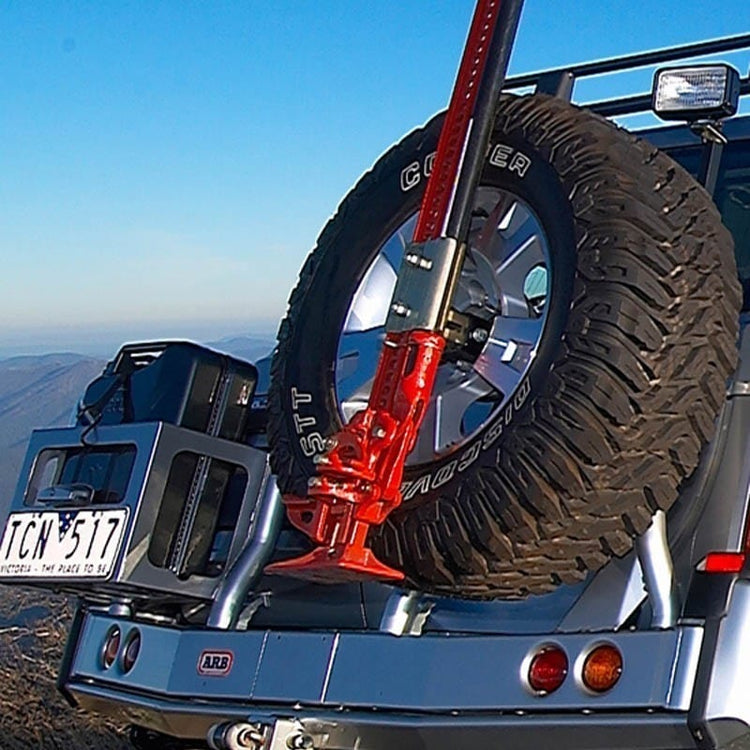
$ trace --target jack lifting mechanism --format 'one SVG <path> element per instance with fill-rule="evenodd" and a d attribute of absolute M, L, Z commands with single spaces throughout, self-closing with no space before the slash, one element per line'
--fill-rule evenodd
<path fill-rule="evenodd" d="M 405 574 L 380 562 L 366 544 L 370 526 L 382 524 L 401 501 L 400 485 L 406 458 L 414 446 L 431 394 L 440 360 L 448 339 L 462 336 L 460 316 L 450 308 L 464 256 L 469 227 L 471 198 L 477 186 L 488 145 L 497 101 L 503 85 L 524 0 L 478 0 L 413 238 L 406 251 L 400 268 L 386 324 L 386 335 L 367 408 L 327 441 L 325 452 L 317 458 L 317 474 L 310 479 L 307 497 L 284 496 L 289 521 L 319 545 L 303 557 L 271 564 L 266 571 L 328 583 L 373 579 L 401 581 Z"/>

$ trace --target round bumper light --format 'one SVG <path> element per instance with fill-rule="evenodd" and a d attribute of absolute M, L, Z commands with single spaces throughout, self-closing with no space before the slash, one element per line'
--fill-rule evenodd
<path fill-rule="evenodd" d="M 128 673 L 133 667 L 137 659 L 140 652 L 141 642 L 141 637 L 138 629 L 132 629 L 128 635 L 123 651 L 121 659 L 121 667 L 124 673 Z"/>
<path fill-rule="evenodd" d="M 121 632 L 119 626 L 113 624 L 108 630 L 105 637 L 101 653 L 101 664 L 105 670 L 110 668 L 116 660 L 120 648 L 121 640 Z"/>
<path fill-rule="evenodd" d="M 589 653 L 584 662 L 582 672 L 582 680 L 586 688 L 596 693 L 603 693 L 613 688 L 620 678 L 623 667 L 623 659 L 621 653 L 613 644 L 603 644 L 596 647 Z"/>
<path fill-rule="evenodd" d="M 564 651 L 556 646 L 547 646 L 538 652 L 531 660 L 528 671 L 528 684 L 537 695 L 544 695 L 554 692 L 562 685 L 568 673 L 568 658 Z"/>

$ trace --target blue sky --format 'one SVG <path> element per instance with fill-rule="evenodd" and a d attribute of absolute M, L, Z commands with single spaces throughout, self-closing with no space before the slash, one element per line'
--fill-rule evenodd
<path fill-rule="evenodd" d="M 346 191 L 383 150 L 446 104 L 473 7 L 472 0 L 287 0 L 121 2 L 46 0 L 1 0 L 0 5 L 0 258 L 0 352 L 109 345 L 122 339 L 165 336 L 217 337 L 225 334 L 274 331 L 299 268 L 324 223 Z M 708 3 L 695 0 L 527 0 L 510 71 L 514 73 L 749 31 L 750 9 L 745 0 Z M 641 73 L 618 82 L 595 81 L 580 91 L 584 98 L 647 90 L 651 74 Z M 750 58 L 747 53 L 731 58 L 746 75 Z"/>

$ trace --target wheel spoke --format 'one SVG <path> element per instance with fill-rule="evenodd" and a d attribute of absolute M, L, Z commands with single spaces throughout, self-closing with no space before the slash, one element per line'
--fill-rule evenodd
<path fill-rule="evenodd" d="M 512 367 L 510 363 L 517 350 L 517 346 L 512 342 L 506 342 L 490 339 L 474 364 L 474 370 L 506 397 L 510 395 L 519 382 L 522 374 Z"/>
<path fill-rule="evenodd" d="M 440 455 L 466 438 L 465 419 L 469 411 L 480 400 L 494 393 L 495 389 L 482 378 L 472 372 L 458 372 L 453 366 L 443 365 L 439 370 L 432 398 L 425 414 L 415 446 L 410 455 L 408 464 L 422 463 L 433 459 L 435 455 Z M 475 424 L 468 432 L 476 428 Z"/>
<path fill-rule="evenodd" d="M 427 408 L 414 446 L 406 461 L 407 465 L 412 464 L 419 464 L 433 459 L 437 452 L 436 443 L 436 417 L 435 400 L 432 398 Z"/>
<path fill-rule="evenodd" d="M 384 258 L 397 274 L 400 267 L 406 245 L 411 241 L 418 214 L 415 214 L 390 237 L 380 250 L 380 256 Z"/>
<path fill-rule="evenodd" d="M 511 291 L 522 297 L 524 283 L 527 276 L 532 269 L 545 263 L 544 253 L 541 238 L 537 235 L 532 235 L 522 244 L 516 247 L 497 267 L 496 272 L 501 289 Z"/>
<path fill-rule="evenodd" d="M 539 341 L 543 325 L 543 318 L 525 318 L 499 316 L 495 319 L 490 336 L 491 341 L 512 342 L 529 345 L 535 347 Z"/>
<path fill-rule="evenodd" d="M 461 381 L 437 394 L 435 401 L 435 452 L 440 453 L 460 442 L 467 436 L 465 425 L 465 417 L 470 408 L 476 404 L 479 400 L 492 394 L 495 390 L 485 380 L 474 373 L 471 373 Z"/>
<path fill-rule="evenodd" d="M 377 257 L 365 276 L 353 299 L 344 327 L 344 334 L 355 332 L 365 332 L 385 325 L 389 305 L 396 282 L 396 273 L 385 255 L 381 253 Z"/>
<path fill-rule="evenodd" d="M 503 305 L 503 314 L 511 316 L 523 316 L 528 314 L 528 304 L 524 291 L 526 280 L 531 271 L 535 268 L 545 264 L 544 250 L 541 238 L 537 235 L 532 235 L 522 244 L 516 247 L 497 268 L 496 277 L 501 293 Z"/>
<path fill-rule="evenodd" d="M 470 245 L 487 257 L 492 257 L 498 244 L 501 240 L 499 227 L 502 226 L 507 217 L 511 217 L 519 203 L 508 194 L 502 195 L 499 200 L 491 193 L 484 195 L 485 203 L 482 207 L 486 215 L 486 220 L 470 239 Z"/>
<path fill-rule="evenodd" d="M 515 248 L 523 244 L 538 231 L 538 224 L 528 209 L 517 200 L 509 206 L 507 210 L 497 223 L 497 229 L 510 248 Z"/>
<path fill-rule="evenodd" d="M 495 270 L 490 260 L 482 253 L 473 248 L 468 248 L 464 264 L 453 301 L 454 307 L 463 312 L 471 306 L 484 307 L 495 309 L 500 305 L 495 274 Z"/>
<path fill-rule="evenodd" d="M 367 330 L 345 332 L 340 340 L 336 368 L 336 386 L 344 419 L 348 421 L 354 414 L 366 406 L 384 338 L 384 326 Z"/>

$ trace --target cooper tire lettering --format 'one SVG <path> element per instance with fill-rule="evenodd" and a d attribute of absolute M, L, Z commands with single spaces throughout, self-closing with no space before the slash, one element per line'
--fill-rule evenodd
<path fill-rule="evenodd" d="M 436 155 L 436 152 L 432 152 L 426 157 L 424 162 L 423 173 L 425 178 L 429 178 L 433 170 L 434 163 Z"/>
<path fill-rule="evenodd" d="M 401 191 L 406 192 L 417 186 L 421 180 L 421 171 L 419 162 L 413 162 L 401 171 L 400 181 Z"/>
<path fill-rule="evenodd" d="M 531 160 L 526 156 L 518 151 L 513 156 L 508 167 L 509 170 L 516 173 L 519 177 L 524 178 L 531 164 Z"/>

